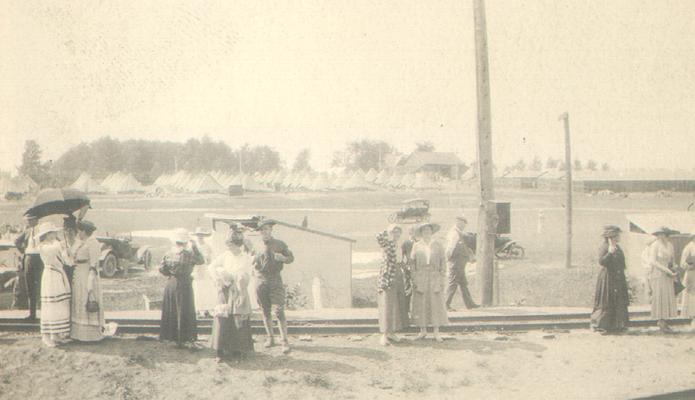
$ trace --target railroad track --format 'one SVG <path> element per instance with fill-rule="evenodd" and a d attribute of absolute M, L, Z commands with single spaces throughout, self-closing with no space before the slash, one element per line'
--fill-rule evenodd
<path fill-rule="evenodd" d="M 553 314 L 494 316 L 490 315 L 454 317 L 450 318 L 450 324 L 441 328 L 442 332 L 501 331 L 509 331 L 589 329 L 590 314 L 574 313 L 572 314 Z M 377 319 L 305 319 L 288 321 L 288 330 L 290 334 L 365 334 L 378 333 L 379 329 Z M 140 319 L 114 318 L 105 321 L 118 323 L 118 332 L 128 334 L 159 334 L 159 320 L 151 319 Z M 11 318 L 1 318 L 0 323 L 0 332 L 39 332 L 40 325 L 38 321 L 27 321 L 23 319 Z M 631 312 L 630 317 L 630 327 L 642 327 L 655 326 L 657 321 L 649 319 L 649 312 Z M 212 319 L 199 319 L 198 324 L 198 334 L 211 334 Z M 250 322 L 254 334 L 263 334 L 263 326 L 260 320 L 255 319 Z M 671 325 L 682 325 L 689 324 L 690 320 L 683 318 L 670 320 Z M 417 333 L 417 328 L 412 327 L 405 332 Z"/>

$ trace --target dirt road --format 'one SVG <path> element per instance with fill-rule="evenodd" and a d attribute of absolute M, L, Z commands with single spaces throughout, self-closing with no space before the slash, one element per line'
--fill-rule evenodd
<path fill-rule="evenodd" d="M 358 337 L 356 342 L 345 336 L 313 337 L 309 343 L 293 338 L 295 349 L 289 356 L 280 355 L 279 349 L 259 349 L 255 356 L 241 363 L 215 363 L 209 350 L 180 350 L 148 338 L 126 337 L 111 339 L 96 345 L 71 344 L 57 349 L 43 349 L 37 336 L 10 334 L 0 336 L 0 397 L 28 399 L 246 399 L 250 398 L 323 399 L 485 398 L 490 399 L 621 399 L 695 388 L 695 334 L 686 332 L 665 336 L 648 331 L 635 331 L 628 335 L 602 337 L 586 331 L 566 332 L 533 332 L 501 336 L 494 333 L 476 333 L 455 335 L 441 344 L 431 340 L 411 341 L 387 347 L 379 346 L 377 336 Z"/>

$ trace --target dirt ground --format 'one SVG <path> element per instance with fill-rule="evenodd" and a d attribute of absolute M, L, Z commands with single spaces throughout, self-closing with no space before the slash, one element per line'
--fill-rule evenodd
<path fill-rule="evenodd" d="M 513 334 L 479 333 L 455 334 L 441 344 L 429 339 L 383 347 L 378 344 L 378 337 L 314 336 L 309 343 L 293 337 L 294 351 L 287 356 L 281 355 L 278 348 L 266 350 L 257 345 L 257 353 L 246 361 L 216 364 L 209 350 L 179 350 L 148 337 L 121 337 L 109 339 L 99 344 L 70 344 L 54 349 L 43 348 L 37 335 L 0 334 L 0 399 L 244 399 L 259 398 L 306 399 L 402 399 L 406 398 L 569 399 L 625 399 L 695 388 L 695 334 L 686 332 L 665 336 L 644 329 L 627 335 L 602 337 L 587 331 L 533 332 Z"/>

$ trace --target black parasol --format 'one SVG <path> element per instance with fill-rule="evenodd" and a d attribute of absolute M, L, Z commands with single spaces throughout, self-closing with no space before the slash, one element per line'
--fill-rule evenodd
<path fill-rule="evenodd" d="M 86 193 L 79 190 L 67 188 L 61 189 L 44 189 L 38 193 L 32 206 L 25 211 L 24 215 L 40 218 L 51 215 L 58 215 L 63 214 L 70 215 L 74 212 L 90 205 L 90 200 Z"/>

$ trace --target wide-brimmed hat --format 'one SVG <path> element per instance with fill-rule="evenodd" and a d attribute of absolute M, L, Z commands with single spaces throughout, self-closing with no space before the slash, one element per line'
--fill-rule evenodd
<path fill-rule="evenodd" d="M 400 230 L 402 233 L 403 231 L 402 227 L 397 224 L 391 224 L 387 227 L 386 231 L 390 233 L 394 231 L 395 230 Z"/>
<path fill-rule="evenodd" d="M 671 236 L 671 235 L 679 233 L 680 232 L 676 231 L 664 226 L 663 226 L 656 230 L 657 231 L 652 232 L 652 235 L 656 236 L 657 235 L 662 235 Z"/>
<path fill-rule="evenodd" d="M 603 227 L 602 237 L 607 238 L 616 236 L 622 232 L 622 230 L 620 227 L 613 225 L 608 225 Z"/>
<path fill-rule="evenodd" d="M 468 223 L 468 220 L 464 213 L 461 213 L 456 216 L 456 220 L 460 220 L 465 222 Z"/>
<path fill-rule="evenodd" d="M 78 222 L 77 227 L 78 230 L 84 231 L 91 234 L 93 232 L 97 229 L 96 225 L 92 222 L 87 220 L 83 220 Z"/>
<path fill-rule="evenodd" d="M 264 226 L 272 226 L 276 225 L 277 222 L 275 220 L 268 218 L 264 218 L 257 223 L 257 228 L 255 229 L 260 231 Z"/>
<path fill-rule="evenodd" d="M 426 227 L 430 227 L 431 228 L 433 233 L 435 233 L 441 229 L 440 225 L 435 223 L 428 222 L 418 225 L 415 229 L 415 233 L 419 235 L 421 235 L 422 230 Z"/>
<path fill-rule="evenodd" d="M 63 229 L 62 228 L 58 226 L 51 221 L 47 221 L 40 224 L 37 229 L 37 236 L 40 240 L 46 235 L 49 233 L 55 232 L 59 232 Z"/>
<path fill-rule="evenodd" d="M 201 227 L 197 227 L 194 232 L 193 235 L 196 236 L 208 237 L 212 235 L 213 234 L 209 231 Z"/>
<path fill-rule="evenodd" d="M 179 228 L 175 230 L 174 231 L 172 237 L 172 241 L 176 243 L 187 243 L 190 239 L 189 234 L 187 230 L 183 228 Z"/>

